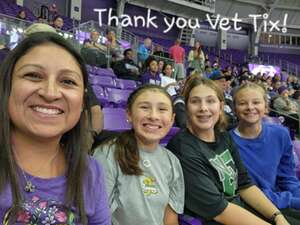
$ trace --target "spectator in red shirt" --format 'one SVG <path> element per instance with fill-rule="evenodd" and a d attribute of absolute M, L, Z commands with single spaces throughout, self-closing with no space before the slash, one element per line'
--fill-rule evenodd
<path fill-rule="evenodd" d="M 175 42 L 175 43 L 169 50 L 169 52 L 170 58 L 174 60 L 175 61 L 174 70 L 175 68 L 174 74 L 174 78 L 178 80 L 181 80 L 185 78 L 184 60 L 185 56 L 185 49 L 180 46 L 181 42 L 178 38 Z"/>

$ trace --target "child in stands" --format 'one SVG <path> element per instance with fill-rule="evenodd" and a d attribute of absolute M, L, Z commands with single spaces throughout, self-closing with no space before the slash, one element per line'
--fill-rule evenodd
<path fill-rule="evenodd" d="M 145 73 L 142 75 L 141 80 L 142 84 L 150 84 L 161 85 L 161 78 L 160 74 L 158 70 L 158 63 L 156 59 L 152 57 L 149 57 L 146 61 L 146 65 L 147 69 Z"/>
<path fill-rule="evenodd" d="M 204 224 L 214 225 L 218 224 L 237 225 L 265 225 L 271 222 L 278 225 L 289 224 L 280 212 L 256 186 L 252 184 L 229 134 L 225 131 L 226 121 L 223 109 L 225 100 L 221 89 L 212 81 L 205 78 L 195 77 L 187 83 L 184 94 L 187 114 L 187 128 L 182 130 L 168 143 L 167 148 L 171 150 L 180 160 L 184 175 L 186 192 L 185 205 L 185 213 L 202 219 Z M 257 215 L 262 215 L 261 218 Z"/>
<path fill-rule="evenodd" d="M 114 225 L 139 225 L 143 224 L 152 225 L 160 224 L 171 225 L 178 225 L 177 214 L 183 213 L 184 197 L 184 185 L 183 176 L 180 164 L 178 160 L 170 151 L 159 145 L 160 140 L 167 134 L 174 121 L 174 116 L 171 98 L 163 88 L 155 85 L 146 85 L 139 88 L 132 93 L 128 99 L 127 108 L 127 113 L 128 119 L 132 124 L 132 129 L 123 133 L 115 139 L 97 148 L 93 156 L 102 163 L 105 168 L 110 207 L 112 215 L 112 221 Z"/>
<path fill-rule="evenodd" d="M 161 76 L 161 86 L 165 88 L 170 95 L 171 96 L 175 96 L 177 94 L 176 89 L 179 86 L 174 78 L 172 78 L 173 74 L 173 68 L 171 64 L 167 63 L 164 66 L 163 70 L 163 74 Z"/>
<path fill-rule="evenodd" d="M 241 86 L 236 92 L 234 96 L 234 105 L 236 114 L 239 118 L 239 122 L 237 128 L 231 130 L 231 135 L 239 149 L 241 157 L 253 180 L 257 185 L 274 204 L 280 209 L 282 213 L 294 218 L 289 218 L 290 224 L 300 224 L 300 182 L 296 176 L 295 171 L 295 165 L 293 155 L 293 146 L 287 129 L 280 125 L 263 123 L 262 119 L 265 115 L 267 108 L 267 99 L 265 91 L 260 85 L 249 83 Z"/>

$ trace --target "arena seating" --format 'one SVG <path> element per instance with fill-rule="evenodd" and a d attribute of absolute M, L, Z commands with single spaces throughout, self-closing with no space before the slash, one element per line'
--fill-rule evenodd
<path fill-rule="evenodd" d="M 172 127 L 168 133 L 160 142 L 160 144 L 164 146 L 167 145 L 167 144 L 172 137 L 181 129 L 177 127 Z"/>
<path fill-rule="evenodd" d="M 186 215 L 179 215 L 179 224 L 182 225 L 202 225 L 202 223 L 199 219 Z"/>
<path fill-rule="evenodd" d="M 88 78 L 90 78 L 89 80 L 92 85 L 96 85 L 104 87 L 111 88 L 111 87 L 114 88 L 116 87 L 116 84 L 113 78 L 108 76 L 91 76 Z"/>
<path fill-rule="evenodd" d="M 113 71 L 112 69 L 108 69 L 95 67 L 91 67 L 93 68 L 90 68 L 90 73 L 95 75 L 108 76 L 115 78 L 116 76 Z"/>
<path fill-rule="evenodd" d="M 93 85 L 92 87 L 95 94 L 97 98 L 102 106 L 107 106 L 108 104 L 108 98 L 106 93 L 103 87 L 97 85 Z"/>
<path fill-rule="evenodd" d="M 21 9 L 24 9 L 26 13 L 27 20 L 31 21 L 35 21 L 36 19 L 36 18 L 30 10 L 25 7 L 18 6 L 18 5 L 11 2 L 12 1 L 1 0 L 0 3 L 0 13 L 14 17 L 16 16 Z"/>
<path fill-rule="evenodd" d="M 129 130 L 131 127 L 126 118 L 126 116 L 125 109 L 119 108 L 104 108 L 102 109 L 104 116 L 104 129 L 114 131 L 122 131 Z"/>
<path fill-rule="evenodd" d="M 118 107 L 125 108 L 127 101 L 127 100 L 129 96 L 132 91 L 133 90 L 125 90 L 114 88 L 107 88 L 108 94 L 108 99 L 110 106 L 114 107 Z"/>
<path fill-rule="evenodd" d="M 137 84 L 136 82 L 132 80 L 117 79 L 115 80 L 116 84 L 116 87 L 120 89 L 131 90 L 133 90 L 137 88 Z"/>
<path fill-rule="evenodd" d="M 281 118 L 277 117 L 265 116 L 263 119 L 264 122 L 269 123 L 281 125 L 282 123 L 282 122 Z"/>
<path fill-rule="evenodd" d="M 33 22 L 37 20 L 36 16 L 34 15 L 32 11 L 25 7 L 20 6 L 16 4 L 11 1 L 5 0 L 1 0 L 0 3 L 0 13 L 3 14 L 10 16 L 15 17 L 21 9 L 24 9 L 26 13 L 26 20 L 29 21 Z M 62 17 L 64 21 L 64 25 L 62 29 L 62 30 L 67 31 L 72 29 L 73 27 L 73 21 L 71 18 L 64 16 L 60 16 Z"/>
<path fill-rule="evenodd" d="M 295 159 L 296 167 L 296 173 L 299 179 L 300 179 L 300 142 L 298 139 L 297 141 L 293 141 L 293 146 Z"/>

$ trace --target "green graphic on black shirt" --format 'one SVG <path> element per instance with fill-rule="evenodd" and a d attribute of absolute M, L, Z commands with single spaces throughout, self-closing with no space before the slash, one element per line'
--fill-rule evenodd
<path fill-rule="evenodd" d="M 222 182 L 223 186 L 224 193 L 229 196 L 234 196 L 237 188 L 237 172 L 235 168 L 235 165 L 229 150 L 227 148 L 222 154 L 218 155 L 217 155 L 213 158 L 209 160 L 211 164 L 217 171 L 221 182 Z"/>

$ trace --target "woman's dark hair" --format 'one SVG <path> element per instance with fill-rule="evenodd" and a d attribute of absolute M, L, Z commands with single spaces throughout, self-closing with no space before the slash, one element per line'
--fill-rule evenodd
<path fill-rule="evenodd" d="M 19 10 L 17 14 L 16 18 L 23 19 L 23 20 L 26 19 L 26 13 L 25 8 L 24 10 L 23 8 Z M 19 15 L 23 12 L 25 13 L 25 18 L 23 18 Z"/>
<path fill-rule="evenodd" d="M 124 50 L 123 55 L 125 58 L 128 52 L 133 51 L 131 48 L 127 48 L 129 49 Z"/>
<path fill-rule="evenodd" d="M 157 59 L 155 57 L 151 56 L 150 56 L 146 59 L 145 63 L 145 67 L 148 68 L 153 61 L 156 61 L 158 63 Z"/>
<path fill-rule="evenodd" d="M 145 61 L 142 66 L 142 73 L 146 72 L 147 71 L 149 66 L 151 65 L 149 64 L 153 61 L 156 61 L 157 62 L 156 58 L 153 56 L 149 56 Z"/>
<path fill-rule="evenodd" d="M 162 70 L 162 71 L 165 76 L 165 72 L 164 72 L 167 66 L 171 66 L 172 70 L 173 69 L 173 65 L 170 63 L 165 63 Z"/>
<path fill-rule="evenodd" d="M 86 39 L 83 41 L 83 45 L 85 45 L 87 43 L 91 43 L 91 40 L 90 39 Z"/>
<path fill-rule="evenodd" d="M 199 57 L 201 53 L 201 44 L 200 41 L 196 41 L 194 46 L 192 48 L 193 51 L 198 53 L 197 54 L 196 56 L 195 54 L 195 57 Z M 197 48 L 196 45 L 196 43 L 199 43 L 200 45 L 200 47 Z"/>
<path fill-rule="evenodd" d="M 53 18 L 53 22 L 57 20 L 58 19 L 62 19 L 63 21 L 63 17 L 59 15 L 57 15 Z"/>
<path fill-rule="evenodd" d="M 10 185 L 12 193 L 13 202 L 10 223 L 14 223 L 16 215 L 21 206 L 22 196 L 19 185 L 16 161 L 11 147 L 10 138 L 10 134 L 12 125 L 10 119 L 8 111 L 8 102 L 11 90 L 13 72 L 16 64 L 28 51 L 35 47 L 48 43 L 56 44 L 64 49 L 74 57 L 78 63 L 83 74 L 84 86 L 86 89 L 88 81 L 88 74 L 83 60 L 77 51 L 64 39 L 56 33 L 44 32 L 38 32 L 30 35 L 26 38 L 12 51 L 8 54 L 0 69 L 0 97 L 1 101 L 0 105 L 1 109 L 0 114 L 0 173 L 0 193 L 4 191 L 6 185 Z M 88 126 L 91 126 L 91 120 L 90 103 L 85 92 L 84 99 L 84 106 L 88 113 L 86 114 L 82 113 L 79 122 L 70 130 L 64 134 L 60 142 L 63 147 L 64 153 L 67 163 L 67 191 L 65 200 L 67 207 L 71 208 L 73 205 L 77 208 L 80 218 L 82 224 L 88 224 L 84 208 L 83 189 L 83 180 L 86 169 L 86 152 L 88 151 L 83 149 L 84 143 L 84 135 L 87 130 L 85 120 L 88 119 Z"/>
<path fill-rule="evenodd" d="M 115 30 L 111 29 L 107 29 L 106 31 L 106 35 L 108 35 L 111 31 L 115 36 Z"/>
<path fill-rule="evenodd" d="M 138 165 L 140 158 L 139 151 L 136 139 L 133 128 L 120 134 L 115 140 L 110 143 L 115 146 L 116 151 L 114 156 L 120 167 L 123 173 L 127 175 L 141 175 L 143 171 Z M 131 93 L 128 99 L 127 104 L 127 110 L 130 111 L 132 110 L 132 107 L 136 99 L 144 92 L 149 91 L 159 92 L 163 94 L 168 97 L 172 106 L 172 110 L 174 113 L 173 107 L 172 100 L 169 94 L 161 87 L 153 84 L 149 84 L 140 87 Z"/>

